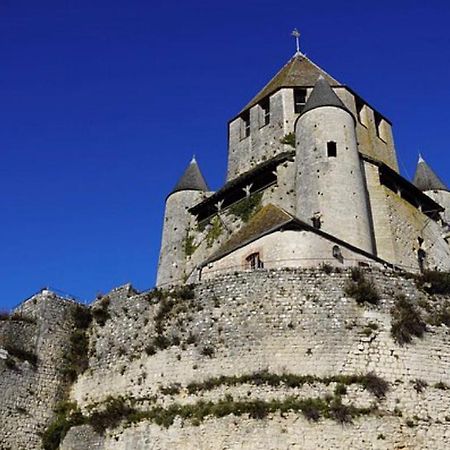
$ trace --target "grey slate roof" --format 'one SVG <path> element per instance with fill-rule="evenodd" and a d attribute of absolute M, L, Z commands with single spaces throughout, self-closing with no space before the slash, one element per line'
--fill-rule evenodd
<path fill-rule="evenodd" d="M 443 183 L 440 179 L 428 165 L 420 155 L 416 169 L 416 171 L 414 176 L 413 183 L 416 187 L 422 191 L 433 190 L 448 190 L 447 186 Z"/>
<path fill-rule="evenodd" d="M 306 112 L 314 109 L 318 107 L 328 106 L 332 106 L 340 108 L 348 111 L 348 110 L 340 99 L 330 86 L 330 85 L 327 81 L 323 76 L 319 76 L 319 77 L 301 113 L 302 115 Z"/>
<path fill-rule="evenodd" d="M 269 82 L 243 109 L 241 113 L 255 105 L 268 95 L 272 94 L 281 88 L 294 87 L 310 87 L 314 85 L 321 74 L 332 86 L 343 86 L 339 82 L 326 73 L 326 72 L 316 65 L 304 55 L 300 54 L 295 54 L 288 62 Z"/>
<path fill-rule="evenodd" d="M 195 158 L 193 158 L 189 165 L 180 179 L 170 194 L 180 191 L 187 190 L 208 191 L 209 189 L 203 176 L 200 170 Z"/>

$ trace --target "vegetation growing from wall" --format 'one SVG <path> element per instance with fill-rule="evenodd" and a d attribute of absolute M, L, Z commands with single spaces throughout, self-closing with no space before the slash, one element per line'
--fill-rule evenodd
<path fill-rule="evenodd" d="M 411 342 L 413 336 L 422 337 L 426 329 L 426 324 L 421 315 L 420 311 L 403 295 L 399 295 L 396 299 L 395 303 L 391 310 L 392 317 L 391 330 L 391 334 L 394 340 L 401 345 L 403 345 Z"/>
<path fill-rule="evenodd" d="M 16 358 L 21 361 L 26 361 L 30 363 L 33 367 L 36 367 L 38 360 L 37 355 L 34 353 L 23 349 L 15 345 L 7 345 L 4 347 L 10 356 Z M 15 365 L 14 363 L 14 367 L 15 369 Z"/>
<path fill-rule="evenodd" d="M 110 298 L 106 296 L 101 299 L 101 301 L 94 306 L 91 311 L 92 311 L 92 315 L 95 320 L 100 326 L 104 326 L 106 322 L 106 321 L 110 319 L 109 306 L 110 302 Z"/>
<path fill-rule="evenodd" d="M 186 256 L 192 256 L 195 252 L 199 246 L 195 244 L 194 239 L 195 239 L 193 235 L 191 235 L 188 230 L 187 232 L 183 242 L 183 248 Z"/>
<path fill-rule="evenodd" d="M 79 411 L 74 403 L 66 402 L 60 402 L 55 409 L 55 418 L 42 435 L 42 442 L 44 450 L 57 450 L 68 431 L 75 426 L 81 425 L 86 423 L 86 419 Z"/>
<path fill-rule="evenodd" d="M 35 319 L 28 316 L 26 316 L 20 313 L 16 313 L 10 314 L 9 312 L 5 311 L 0 311 L 0 321 L 13 321 L 29 323 L 36 323 Z"/>
<path fill-rule="evenodd" d="M 369 408 L 360 408 L 350 404 L 343 405 L 341 395 L 336 394 L 320 398 L 306 398 L 302 399 L 297 396 L 287 396 L 282 399 L 264 400 L 257 399 L 253 400 L 235 400 L 230 394 L 215 402 L 200 400 L 195 403 L 187 404 L 174 403 L 166 407 L 158 405 L 144 411 L 138 410 L 134 407 L 129 405 L 122 397 L 117 398 L 109 397 L 101 408 L 90 415 L 82 415 L 74 405 L 70 405 L 57 414 L 57 418 L 43 434 L 43 445 L 45 450 L 56 450 L 71 427 L 86 424 L 90 425 L 97 433 L 103 433 L 107 429 L 113 429 L 121 423 L 131 424 L 146 420 L 166 428 L 172 425 L 176 417 L 190 421 L 193 426 L 199 425 L 207 417 L 221 418 L 232 414 L 238 417 L 247 415 L 251 418 L 260 420 L 265 418 L 270 414 L 278 412 L 283 415 L 290 412 L 302 414 L 307 420 L 316 421 L 322 418 L 331 419 L 340 423 L 351 422 L 353 418 L 364 415 L 368 415 L 376 412 L 377 408 L 373 406 Z"/>
<path fill-rule="evenodd" d="M 207 246 L 208 248 L 213 246 L 213 245 L 221 235 L 223 231 L 223 226 L 221 221 L 219 217 L 217 215 L 211 220 L 210 224 L 206 237 Z"/>
<path fill-rule="evenodd" d="M 416 277 L 416 282 L 419 288 L 420 288 L 429 294 L 447 295 L 450 294 L 450 273 L 446 272 L 428 271 Z"/>
<path fill-rule="evenodd" d="M 159 308 L 154 318 L 156 335 L 145 349 L 146 353 L 150 355 L 154 354 L 158 349 L 163 350 L 172 345 L 176 345 L 180 344 L 180 340 L 178 336 L 173 336 L 169 337 L 165 335 L 166 323 L 172 318 L 178 314 L 187 312 L 192 306 L 192 301 L 195 297 L 194 293 L 194 289 L 192 285 L 184 285 L 168 291 L 159 290 Z"/>
<path fill-rule="evenodd" d="M 70 382 L 74 382 L 78 376 L 87 369 L 89 360 L 88 355 L 89 340 L 87 334 L 87 330 L 92 320 L 92 315 L 89 309 L 78 304 L 73 311 L 73 317 L 74 329 L 70 337 L 69 344 L 69 348 L 63 361 L 62 372 Z"/>
<path fill-rule="evenodd" d="M 228 210 L 229 213 L 234 215 L 240 218 L 246 224 L 252 216 L 260 209 L 263 192 L 259 192 L 251 195 L 237 202 L 231 206 Z"/>
<path fill-rule="evenodd" d="M 313 375 L 298 375 L 289 373 L 277 374 L 271 373 L 267 371 L 254 372 L 254 373 L 237 376 L 222 376 L 208 379 L 201 382 L 188 384 L 186 388 L 189 394 L 194 394 L 203 391 L 208 391 L 221 386 L 234 386 L 243 384 L 266 385 L 273 387 L 285 386 L 291 388 L 299 388 L 306 384 L 320 383 L 327 385 L 333 383 L 337 383 L 348 386 L 354 384 L 358 384 L 378 398 L 383 398 L 389 389 L 389 384 L 372 372 L 365 375 L 340 375 L 325 377 L 320 377 Z"/>
<path fill-rule="evenodd" d="M 295 134 L 296 133 L 292 132 L 283 136 L 283 137 L 280 141 L 280 143 L 291 146 L 291 147 L 295 148 L 296 144 L 295 141 L 296 139 Z"/>
<path fill-rule="evenodd" d="M 367 303 L 374 305 L 378 304 L 380 298 L 377 290 L 373 281 L 367 279 L 364 273 L 361 269 L 357 268 L 353 268 L 351 271 L 351 277 L 344 287 L 345 294 L 355 299 L 358 304 L 362 304 Z"/>

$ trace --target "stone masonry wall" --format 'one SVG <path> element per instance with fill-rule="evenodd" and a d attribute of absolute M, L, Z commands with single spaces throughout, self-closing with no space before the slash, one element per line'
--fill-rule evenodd
<path fill-rule="evenodd" d="M 86 414 L 100 408 L 109 397 L 122 397 L 143 411 L 156 405 L 165 408 L 175 404 L 192 405 L 200 400 L 216 402 L 227 395 L 242 400 L 280 401 L 292 395 L 301 398 L 334 395 L 336 383 L 327 384 L 321 380 L 328 376 L 374 373 L 390 384 L 386 397 L 377 397 L 358 385 L 350 384 L 342 402 L 364 408 L 377 406 L 377 410 L 343 425 L 326 417 L 312 423 L 296 413 L 272 413 L 263 419 L 229 415 L 219 418 L 210 417 L 195 426 L 188 421 L 178 418 L 167 429 L 145 419 L 130 426 L 120 425 L 99 436 L 86 425 L 70 429 L 61 448 L 65 450 L 92 449 L 267 449 L 444 449 L 450 447 L 450 414 L 448 408 L 450 397 L 450 336 L 448 327 L 428 325 L 425 335 L 404 346 L 397 344 L 390 335 L 391 309 L 397 296 L 402 295 L 417 304 L 441 304 L 449 299 L 429 296 L 417 288 L 413 280 L 392 272 L 368 271 L 365 276 L 373 280 L 381 297 L 379 305 L 358 304 L 343 291 L 350 277 L 350 271 L 299 270 L 264 270 L 224 275 L 195 286 L 195 298 L 177 299 L 165 312 L 161 324 L 161 301 L 153 294 L 137 294 L 128 286 L 108 294 L 110 318 L 103 324 L 94 324 L 90 332 L 91 345 L 89 367 L 72 388 L 70 396 Z M 297 387 L 244 383 L 233 385 L 220 385 L 205 391 L 191 392 L 186 388 L 189 383 L 206 381 L 212 377 L 249 375 L 262 369 L 272 374 L 314 375 L 316 381 Z M 167 340 L 164 350 L 153 346 L 158 332 Z"/>
<path fill-rule="evenodd" d="M 40 434 L 48 425 L 53 415 L 53 407 L 61 396 L 64 385 L 61 373 L 61 363 L 69 342 L 69 336 L 72 330 L 70 315 L 74 303 L 60 298 L 50 293 L 45 292 L 35 296 L 21 305 L 15 312 L 15 320 L 0 320 L 0 450 L 25 450 L 42 448 Z M 27 352 L 28 358 L 21 357 L 20 350 Z M 31 356 L 37 357 L 35 364 Z"/>

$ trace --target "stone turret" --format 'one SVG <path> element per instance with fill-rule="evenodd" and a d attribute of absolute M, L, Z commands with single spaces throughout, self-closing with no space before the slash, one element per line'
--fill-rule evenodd
<path fill-rule="evenodd" d="M 419 157 L 413 181 L 414 185 L 430 197 L 446 210 L 442 213 L 443 220 L 448 224 L 450 224 L 450 193 L 448 188 L 425 161 L 420 154 Z"/>
<path fill-rule="evenodd" d="M 194 218 L 187 210 L 205 198 L 208 187 L 195 158 L 194 157 L 174 188 L 168 196 L 166 200 L 162 239 L 159 261 L 157 279 L 157 286 L 165 286 L 173 284 L 182 283 L 185 277 L 190 275 L 185 273 L 186 267 L 186 260 L 185 247 L 188 236 L 188 231 Z"/>
<path fill-rule="evenodd" d="M 372 235 L 367 196 L 355 131 L 355 119 L 324 78 L 320 76 L 303 110 L 295 124 L 297 177 L 296 181 L 297 197 L 296 213 L 299 218 L 363 250 L 374 253 Z"/>

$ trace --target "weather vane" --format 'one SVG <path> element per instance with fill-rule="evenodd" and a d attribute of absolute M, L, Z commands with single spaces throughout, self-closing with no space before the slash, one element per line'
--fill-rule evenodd
<path fill-rule="evenodd" d="M 296 40 L 296 54 L 299 54 L 300 52 L 300 42 L 299 44 L 300 33 L 297 29 L 296 27 L 292 32 L 291 34 Z"/>

